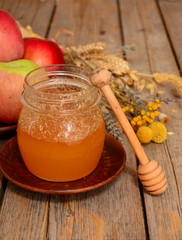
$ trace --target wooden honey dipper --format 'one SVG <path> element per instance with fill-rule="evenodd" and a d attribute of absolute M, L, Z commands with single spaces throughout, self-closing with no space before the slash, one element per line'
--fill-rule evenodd
<path fill-rule="evenodd" d="M 143 185 L 144 189 L 150 193 L 152 195 L 159 195 L 163 193 L 166 189 L 168 184 L 167 185 L 167 180 L 165 175 L 160 165 L 154 160 L 149 160 L 144 151 L 135 133 L 123 111 L 120 106 L 120 105 L 112 91 L 108 83 L 109 83 L 110 79 L 110 72 L 105 69 L 99 69 L 95 71 L 94 71 L 91 76 L 91 80 L 92 84 L 100 88 L 104 94 L 116 116 L 127 137 L 131 144 L 134 151 L 137 156 L 139 161 L 138 174 L 140 180 Z"/>

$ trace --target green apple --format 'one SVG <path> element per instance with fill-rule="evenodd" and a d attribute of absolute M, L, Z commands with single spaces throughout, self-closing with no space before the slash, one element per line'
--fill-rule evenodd
<path fill-rule="evenodd" d="M 39 67 L 38 66 L 38 65 L 31 61 L 30 60 L 20 59 L 21 60 L 17 60 L 9 62 L 0 62 L 0 120 L 1 122 L 10 123 L 15 123 L 17 122 L 22 105 L 20 99 L 21 94 L 23 90 L 23 85 L 25 77 L 29 72 Z"/>

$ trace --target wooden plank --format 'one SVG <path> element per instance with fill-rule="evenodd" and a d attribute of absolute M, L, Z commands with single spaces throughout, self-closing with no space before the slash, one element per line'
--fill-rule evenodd
<path fill-rule="evenodd" d="M 1 7 L 1 9 L 3 9 L 7 11 L 7 12 L 11 12 L 11 10 L 14 6 L 16 8 L 18 5 L 20 0 L 18 0 L 14 1 L 14 3 L 13 5 L 11 1 L 2 0 L 0 1 Z"/>
<path fill-rule="evenodd" d="M 149 236 L 149 240 L 161 239 L 159 240 L 168 239 L 181 239 L 182 234 L 181 207 L 181 192 L 178 190 L 182 188 L 182 181 L 181 162 L 180 158 L 181 144 L 179 140 L 182 136 L 182 132 L 179 125 L 182 114 L 181 103 L 170 103 L 170 108 L 166 106 L 163 109 L 172 119 L 169 125 L 168 124 L 169 131 L 174 131 L 176 135 L 169 136 L 167 141 L 163 144 L 158 144 L 160 145 L 150 143 L 145 149 L 150 158 L 155 159 L 159 162 L 166 173 L 169 183 L 169 187 L 165 194 L 158 197 L 153 197 L 145 193 L 144 194 Z M 136 1 L 120 1 L 121 10 L 123 14 L 124 38 L 125 42 L 131 41 L 135 43 L 139 44 L 139 51 L 135 52 L 137 56 L 129 56 L 133 64 L 138 67 L 138 62 L 141 61 L 142 65 L 146 66 L 146 72 L 150 69 L 154 72 L 177 72 L 177 66 L 160 16 L 159 11 L 154 1 L 147 1 L 140 0 Z M 179 113 L 177 114 L 171 111 L 174 108 Z M 131 7 L 135 10 L 131 12 Z M 133 27 L 129 24 L 132 24 L 135 23 Z M 141 33 L 141 29 L 143 29 L 143 34 Z M 145 39 L 145 44 L 143 43 L 143 39 Z M 173 96 L 168 95 L 169 98 Z M 127 29 L 133 29 L 130 31 Z"/>
<path fill-rule="evenodd" d="M 2 147 L 6 142 L 8 140 L 12 137 L 14 136 L 15 132 L 11 132 L 11 133 L 4 135 L 5 134 L 1 135 L 0 136 L 0 150 Z M 3 176 L 0 171 L 0 206 L 1 208 L 1 203 L 3 199 L 4 193 L 4 188 L 3 184 L 4 180 Z"/>
<path fill-rule="evenodd" d="M 73 0 L 69 1 L 62 0 L 57 6 L 49 34 L 49 38 L 53 38 L 58 30 L 62 29 L 66 29 L 74 33 L 74 39 L 72 44 L 76 44 L 77 45 L 82 44 L 86 44 L 99 41 L 105 41 L 110 44 L 117 44 L 115 43 L 121 44 L 121 37 L 119 32 L 113 30 L 119 29 L 119 25 L 117 12 L 116 1 L 107 0 L 106 2 L 94 0 L 90 0 L 86 2 L 82 0 L 77 1 L 73 2 Z M 112 20 L 108 21 L 108 16 L 112 16 Z M 107 16 L 107 19 L 104 18 Z"/>
<path fill-rule="evenodd" d="M 3 176 L 0 171 L 0 207 L 1 209 L 1 205 L 3 198 L 4 194 L 3 183 Z"/>
<path fill-rule="evenodd" d="M 128 156 L 126 169 L 116 180 L 100 189 L 88 193 L 68 196 L 52 196 L 51 200 L 48 235 L 47 239 L 122 239 L 146 239 L 142 211 L 141 199 L 138 189 L 138 185 L 136 173 L 135 157 L 129 145 L 125 141 L 125 147 Z M 181 104 L 172 104 L 169 108 L 176 108 L 178 115 L 165 108 L 172 120 L 169 126 L 171 131 L 176 132 L 163 145 L 148 145 L 145 149 L 150 156 L 160 161 L 160 162 L 167 174 L 169 182 L 169 190 L 163 195 L 159 197 L 152 197 L 144 193 L 150 239 L 180 239 L 181 235 L 181 207 L 180 203 L 181 195 L 181 162 L 180 157 L 181 146 L 178 140 L 181 136 L 180 120 Z M 51 29 L 49 37 L 54 36 L 55 32 L 61 27 L 68 28 L 77 33 L 75 44 L 92 42 L 92 41 L 109 39 L 110 42 L 120 42 L 120 34 L 115 12 L 116 12 L 116 5 L 111 1 L 102 1 L 92 10 L 91 6 L 97 1 L 87 1 L 88 7 L 84 1 L 74 1 L 74 6 L 72 1 L 62 1 L 58 7 Z M 123 30 L 129 31 L 132 27 L 132 35 L 128 34 L 125 43 L 132 39 L 131 43 L 136 43 L 145 42 L 144 49 L 138 53 L 143 64 L 147 64 L 147 70 L 160 71 L 166 71 L 166 67 L 171 71 L 177 70 L 176 64 L 166 35 L 161 23 L 161 19 L 158 11 L 155 2 L 138 1 L 136 6 L 134 1 L 129 7 L 128 1 L 122 1 L 121 5 L 122 13 L 131 11 L 131 5 L 135 13 L 132 21 L 143 29 L 140 34 L 136 31 L 131 20 L 127 27 L 127 16 L 123 16 Z M 3 202 L 3 207 L 1 211 L 0 225 L 2 228 L 3 239 L 45 239 L 48 209 L 48 200 L 47 196 L 28 192 L 20 189 L 9 183 Z M 134 55 L 129 57 L 137 67 L 138 58 Z M 100 6 L 107 4 L 107 9 L 102 11 L 97 7 Z M 97 23 L 97 29 L 102 29 L 96 31 L 93 25 L 94 19 Z M 15 217 L 12 218 L 12 212 L 15 212 Z M 67 17 L 72 13 L 71 20 Z M 79 25 L 75 24 L 78 19 Z M 105 22 L 108 18 L 110 22 Z M 93 29 L 97 34 L 93 34 Z M 108 17 L 112 15 L 112 19 Z"/>
<path fill-rule="evenodd" d="M 146 30 L 143 25 L 141 19 L 140 14 L 138 10 L 137 3 L 137 1 L 133 0 L 129 1 L 125 0 L 122 1 L 124 2 L 120 2 L 120 8 L 122 20 L 123 32 L 124 37 L 123 37 L 125 46 L 126 45 L 132 45 L 132 44 L 136 45 L 136 50 L 132 52 L 130 51 L 126 51 L 126 54 L 127 60 L 131 69 L 137 69 L 137 70 L 142 72 L 146 72 L 146 73 L 150 71 L 150 66 L 147 64 L 149 60 L 148 57 L 148 53 L 145 48 L 147 48 L 145 38 L 145 34 L 144 34 Z"/>
<path fill-rule="evenodd" d="M 2 206 L 0 214 L 0 239 L 12 239 L 16 240 L 21 239 L 29 239 L 46 240 L 46 232 L 48 220 L 48 208 L 49 204 L 48 201 L 49 197 L 48 195 L 38 194 L 32 192 L 26 191 L 20 188 L 15 186 L 14 184 L 8 183 L 8 185 L 5 196 L 3 200 Z"/>
<path fill-rule="evenodd" d="M 48 215 L 49 197 L 46 195 L 38 194 L 31 192 L 25 191 L 17 187 L 13 184 L 9 183 L 6 188 L 2 204 L 0 215 L 0 239 L 46 239 L 47 223 L 48 219 Z M 40 35 L 45 36 L 54 7 L 54 0 L 40 1 L 30 0 L 32 1 L 14 1 L 13 5 L 11 0 L 7 0 L 3 2 L 2 9 L 9 11 L 12 16 L 17 20 L 24 26 L 28 25 L 28 24 L 32 26 L 34 31 L 40 34 Z M 2 146 L 8 138 L 3 137 L 4 141 L 0 141 Z"/>
<path fill-rule="evenodd" d="M 181 33 L 182 25 L 182 16 L 181 18 L 182 12 L 182 1 L 178 0 L 167 0 L 169 1 L 162 0 L 158 0 L 159 4 L 166 27 L 170 39 L 176 56 L 180 67 L 182 68 L 182 51 L 180 51 L 181 47 L 182 39 L 182 31 Z"/>
<path fill-rule="evenodd" d="M 146 238 L 142 206 L 136 172 L 136 161 L 135 156 L 131 148 L 126 139 L 125 140 L 124 146 L 127 153 L 127 164 L 126 168 L 116 180 L 109 184 L 97 190 L 86 193 L 68 196 L 51 196 L 49 217 L 50 221 L 48 232 L 48 237 L 50 240 L 57 239 L 124 239 L 144 239 Z M 90 43 L 94 41 L 104 41 L 121 45 L 121 33 L 119 27 L 116 2 L 111 0 L 103 1 L 96 1 L 90 0 L 86 2 L 84 1 L 62 0 L 58 6 L 51 26 L 49 37 L 53 37 L 59 29 L 67 29 L 75 33 L 74 45 Z"/>
<path fill-rule="evenodd" d="M 154 1 L 150 1 L 150 4 L 139 0 L 138 2 L 139 8 L 141 12 L 141 17 L 144 27 L 146 30 L 145 35 L 147 43 L 148 50 L 148 54 L 152 72 L 167 72 L 172 69 L 173 71 L 177 71 L 177 68 L 174 56 L 168 39 L 161 19 L 159 13 L 159 11 Z"/>
<path fill-rule="evenodd" d="M 25 0 L 19 0 L 13 1 L 13 5 L 11 0 L 6 1 L 8 0 L 4 1 L 2 5 L 2 9 L 6 10 L 18 21 L 25 27 L 28 25 L 32 26 L 33 31 L 42 36 L 45 37 L 49 26 L 49 22 L 51 21 L 52 14 L 54 10 L 55 5 L 55 1 L 53 0 L 40 1 L 34 0 L 29 0 L 23 1 Z"/>

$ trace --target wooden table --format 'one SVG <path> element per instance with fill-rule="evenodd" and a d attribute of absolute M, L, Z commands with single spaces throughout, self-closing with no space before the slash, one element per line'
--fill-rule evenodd
<path fill-rule="evenodd" d="M 143 147 L 149 157 L 158 160 L 166 174 L 169 184 L 168 188 L 164 194 L 159 196 L 151 196 L 143 190 L 137 176 L 137 162 L 136 157 L 126 138 L 123 143 L 127 154 L 126 168 L 114 181 L 98 189 L 84 193 L 69 195 L 49 195 L 31 192 L 17 186 L 1 177 L 0 192 L 1 207 L 0 218 L 0 239 L 5 240 L 27 239 L 36 240 L 46 239 L 55 240 L 61 239 L 66 240 L 103 240 L 142 240 L 146 239 L 155 240 L 182 240 L 182 160 L 181 155 L 182 129 L 181 125 L 182 115 L 182 104 L 178 97 L 176 102 L 171 102 L 162 107 L 171 120 L 167 127 L 169 132 L 174 132 L 173 136 L 169 135 L 167 141 L 161 144 L 151 143 Z M 53 38 L 59 29 L 67 29 L 75 33 L 74 44 L 77 45 L 100 41 L 104 41 L 111 44 L 124 45 L 135 44 L 138 50 L 130 54 L 126 53 L 126 57 L 133 68 L 145 72 L 166 72 L 177 73 L 182 66 L 182 2 L 178 0 L 104 0 L 97 1 L 93 0 L 68 0 L 0 0 L 0 7 L 10 12 L 23 26 L 30 25 L 34 31 L 44 37 Z M 170 84 L 163 86 L 169 90 L 166 97 L 174 99 Z M 1 136 L 0 141 L 1 147 L 11 136 Z"/>

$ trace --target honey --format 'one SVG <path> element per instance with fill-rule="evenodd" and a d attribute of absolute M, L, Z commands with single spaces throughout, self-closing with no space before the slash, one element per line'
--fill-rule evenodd
<path fill-rule="evenodd" d="M 58 66 L 51 71 L 51 66 L 49 66 L 49 70 L 40 68 L 34 71 L 28 75 L 25 84 L 25 90 L 22 97 L 23 107 L 19 118 L 17 130 L 18 144 L 22 158 L 28 170 L 37 177 L 50 181 L 56 181 L 61 182 L 77 180 L 90 174 L 96 168 L 101 156 L 104 144 L 105 132 L 104 120 L 97 103 L 99 96 L 98 90 L 89 83 L 88 79 L 82 72 L 78 74 L 78 69 L 70 68 L 66 66 Z M 40 74 L 37 78 L 37 72 Z"/>
<path fill-rule="evenodd" d="M 68 142 L 51 142 L 36 138 L 22 131 L 22 129 L 18 127 L 18 138 L 19 146 L 21 153 L 26 165 L 30 172 L 39 177 L 47 180 L 54 181 L 69 181 L 81 178 L 88 175 L 94 170 L 96 165 L 97 165 L 101 155 L 103 147 L 103 141 L 104 137 L 103 130 L 103 123 L 95 132 L 85 138 L 81 140 L 76 141 L 67 143 Z"/>

